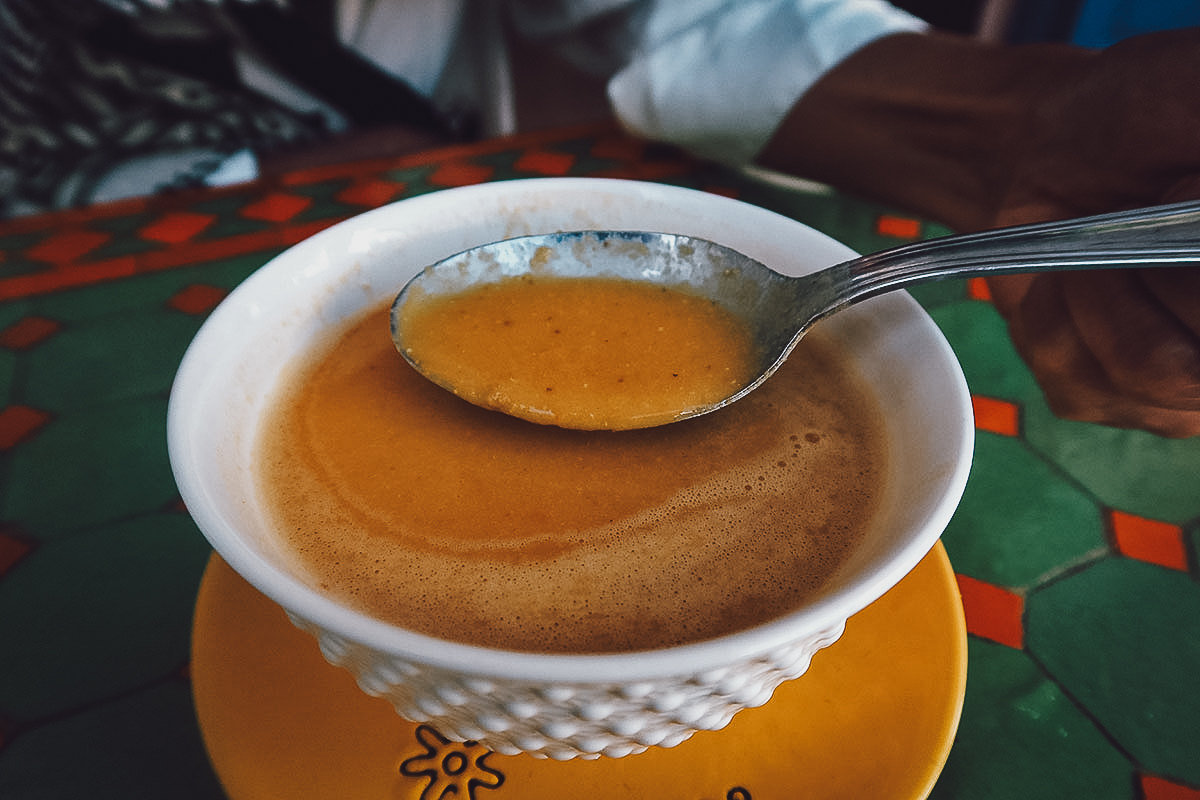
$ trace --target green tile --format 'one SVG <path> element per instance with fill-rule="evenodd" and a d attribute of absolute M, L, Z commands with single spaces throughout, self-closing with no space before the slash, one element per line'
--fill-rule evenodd
<path fill-rule="evenodd" d="M 103 231 L 113 234 L 114 238 L 135 239 L 138 231 L 161 217 L 163 213 L 159 210 L 151 209 L 113 216 L 94 218 L 87 223 L 87 227 L 91 230 Z M 154 247 L 161 248 L 161 244 L 156 243 Z"/>
<path fill-rule="evenodd" d="M 1087 717 L 1023 652 L 973 638 L 968 645 L 970 671 L 961 723 L 947 764 L 930 796 L 931 800 L 1075 800 L 1134 800 L 1134 778 L 1131 766 Z"/>
<path fill-rule="evenodd" d="M 203 320 L 163 306 L 74 325 L 61 331 L 27 356 L 29 381 L 25 401 L 33 406 L 61 414 L 72 409 L 90 407 L 168 392 L 182 356 Z"/>
<path fill-rule="evenodd" d="M 871 253 L 905 243 L 892 237 L 880 236 L 875 229 L 877 219 L 881 212 L 881 208 L 849 201 L 838 195 L 834 201 L 818 202 L 817 198 L 813 198 L 813 205 L 806 209 L 789 212 L 810 226 L 838 240 L 858 253 Z"/>
<path fill-rule="evenodd" d="M 522 149 L 485 153 L 472 157 L 467 161 L 471 166 L 491 168 L 495 177 L 510 176 L 514 179 L 534 178 L 539 176 L 518 171 L 513 167 L 519 159 L 525 155 L 526 151 Z M 548 149 L 558 151 L 557 145 L 551 145 Z"/>
<path fill-rule="evenodd" d="M 33 305 L 29 299 L 23 299 L 19 300 L 9 301 L 0 303 L 0 330 L 3 330 L 14 323 L 31 314 L 33 309 Z"/>
<path fill-rule="evenodd" d="M 958 355 L 972 393 L 1015 401 L 1021 408 L 1023 434 L 1032 448 L 1071 477 L 1107 505 L 1134 513 L 1178 523 L 1200 516 L 1200 491 L 1196 491 L 1196 476 L 1200 474 L 1200 439 L 1168 440 L 1150 434 L 1058 419 L 1048 408 L 1039 386 L 1011 344 L 1004 321 L 989 303 L 965 302 L 935 309 L 930 312 Z"/>
<path fill-rule="evenodd" d="M 404 199 L 430 190 L 426 182 L 432 171 L 431 167 L 427 165 L 417 166 L 393 169 L 380 173 L 379 178 L 386 180 L 406 184 L 407 187 L 403 194 Z"/>
<path fill-rule="evenodd" d="M 233 194 L 202 201 L 188 208 L 188 213 L 210 214 L 215 217 L 213 223 L 200 234 L 199 239 L 208 241 L 227 237 L 243 235 L 269 229 L 274 226 L 271 222 L 244 217 L 240 213 L 242 209 L 260 199 L 261 195 L 257 194 Z"/>
<path fill-rule="evenodd" d="M 1026 410 L 1026 437 L 1030 445 L 1086 487 L 1106 504 L 1124 511 L 1178 524 L 1200 517 L 1200 437 L 1179 440 L 1165 439 L 1145 432 L 1124 430 L 1091 424 L 1065 421 L 1054 417 L 1044 405 L 1030 405 Z"/>
<path fill-rule="evenodd" d="M 56 411 L 77 407 L 100 405 L 168 391 L 184 352 L 200 326 L 202 318 L 161 306 L 72 327 L 61 332 L 29 357 L 30 388 L 26 398 L 34 405 Z"/>
<path fill-rule="evenodd" d="M 86 223 L 87 230 L 110 233 L 111 238 L 101 246 L 91 251 L 83 259 L 87 261 L 97 261 L 127 256 L 135 256 L 143 253 L 163 250 L 165 245 L 161 242 L 139 238 L 137 231 L 162 216 L 161 212 L 153 212 L 94 219 Z"/>
<path fill-rule="evenodd" d="M 352 184 L 350 179 L 340 178 L 297 186 L 287 187 L 286 193 L 310 198 L 313 202 L 305 209 L 288 220 L 288 224 L 300 224 L 307 222 L 328 219 L 332 217 L 344 217 L 367 211 L 364 207 L 348 205 L 337 200 L 336 196 Z"/>
<path fill-rule="evenodd" d="M 186 681 L 169 681 L 132 695 L 21 733 L 0 752 L 0 797 L 25 800 L 226 800 L 206 756 Z"/>
<path fill-rule="evenodd" d="M 42 545 L 0 580 L 0 715 L 26 721 L 43 719 L 129 692 L 180 670 L 188 660 L 190 623 L 196 592 L 211 549 L 184 512 L 149 515 L 57 539 Z"/>
<path fill-rule="evenodd" d="M 44 227 L 43 229 L 0 234 L 0 251 L 5 252 L 6 258 L 29 248 L 44 240 L 49 234 Z M 1 270 L 0 274 L 4 274 Z"/>
<path fill-rule="evenodd" d="M 967 297 L 967 285 L 965 281 L 955 280 L 946 280 L 916 285 L 906 290 L 927 312 L 931 312 L 942 307 L 962 303 Z"/>
<path fill-rule="evenodd" d="M 86 526 L 109 522 L 165 508 L 179 497 L 168 461 L 166 442 L 166 396 L 145 398 L 91 409 L 78 410 L 52 421 L 30 438 L 9 451 L 9 467 L 6 484 L 0 488 L 0 519 L 19 523 L 30 536 L 43 539 Z"/>
<path fill-rule="evenodd" d="M 621 160 L 607 157 L 597 157 L 592 153 L 593 142 L 582 142 L 571 142 L 553 146 L 554 151 L 574 155 L 576 159 L 569 171 L 569 176 L 588 176 L 618 170 L 626 166 Z"/>
<path fill-rule="evenodd" d="M 0 349 L 0 410 L 13 402 L 13 392 L 17 366 L 17 357 L 14 353 Z"/>
<path fill-rule="evenodd" d="M 1170 777 L 1191 785 L 1200 785 L 1200 754 L 1195 749 L 1200 737 L 1200 679 L 1195 670 L 1200 661 L 1200 586 L 1183 573 L 1115 556 L 1035 592 L 1027 599 L 1027 649 L 1148 773 Z"/>
<path fill-rule="evenodd" d="M 839 241 L 859 253 L 873 252 L 897 243 L 895 239 L 881 237 L 875 233 L 875 224 L 879 211 L 877 207 L 854 203 L 847 203 L 842 196 L 832 191 L 792 192 L 761 182 L 745 179 L 733 173 L 726 173 L 725 177 L 731 183 L 741 185 L 740 200 L 772 210 L 796 220 Z"/>
<path fill-rule="evenodd" d="M 1024 404 L 1041 398 L 1041 393 L 1033 377 L 1011 343 L 1006 323 L 991 304 L 979 301 L 962 301 L 931 309 L 931 315 L 950 343 L 962 367 L 971 393 Z"/>
<path fill-rule="evenodd" d="M 46 270 L 47 266 L 44 262 L 30 260 L 24 255 L 24 251 L 38 244 L 51 236 L 53 231 L 41 230 L 31 232 L 10 234 L 0 236 L 0 253 L 4 254 L 0 262 L 0 278 L 7 278 L 37 273 Z"/>
<path fill-rule="evenodd" d="M 976 437 L 976 454 L 962 501 L 942 538 L 955 569 L 974 578 L 1012 588 L 1026 587 L 1069 566 L 1090 561 L 1107 552 L 1102 514 L 1096 503 L 1067 478 L 1037 457 L 1020 440 L 979 431 Z"/>
<path fill-rule="evenodd" d="M 1192 525 L 1185 528 L 1185 541 L 1190 542 L 1189 553 L 1190 562 L 1192 566 L 1193 574 L 1200 572 L 1200 519 Z"/>

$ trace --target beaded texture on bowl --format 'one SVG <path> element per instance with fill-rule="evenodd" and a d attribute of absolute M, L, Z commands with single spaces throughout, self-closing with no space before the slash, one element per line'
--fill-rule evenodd
<path fill-rule="evenodd" d="M 749 660 L 705 671 L 629 683 L 554 683 L 543 681 L 520 681 L 453 672 L 385 654 L 325 630 L 289 612 L 292 623 L 316 637 L 325 660 L 352 673 L 364 692 L 387 699 L 401 716 L 413 722 L 428 723 L 450 740 L 476 742 L 500 754 L 526 753 L 538 758 L 561 760 L 624 756 L 642 752 L 652 746 L 673 747 L 701 730 L 718 730 L 726 726 L 739 710 L 764 705 L 782 682 L 802 676 L 817 651 L 834 643 L 844 631 L 845 621 Z"/>

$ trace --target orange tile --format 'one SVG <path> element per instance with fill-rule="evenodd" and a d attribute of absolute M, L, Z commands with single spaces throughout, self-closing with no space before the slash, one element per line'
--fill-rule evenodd
<path fill-rule="evenodd" d="M 397 159 L 393 157 L 381 158 L 319 166 L 295 170 L 280 175 L 280 183 L 284 186 L 299 186 L 339 179 L 356 178 L 365 174 L 374 174 L 396 166 Z"/>
<path fill-rule="evenodd" d="M 185 288 L 171 297 L 168 301 L 169 306 L 187 314 L 197 315 L 206 313 L 214 308 L 227 294 L 225 289 L 204 284 L 194 284 Z"/>
<path fill-rule="evenodd" d="M 365 180 L 357 181 L 339 193 L 335 198 L 340 202 L 369 207 L 376 207 L 388 203 L 404 191 L 406 185 L 401 182 L 372 178 Z"/>
<path fill-rule="evenodd" d="M 50 420 L 51 416 L 48 412 L 22 405 L 14 405 L 4 408 L 0 413 L 0 451 L 8 450 L 27 438 Z"/>
<path fill-rule="evenodd" d="M 183 243 L 172 247 L 157 251 L 139 254 L 137 264 L 138 272 L 152 272 L 255 252 L 280 246 L 282 242 L 278 229 L 269 229 L 255 232 L 205 241 Z"/>
<path fill-rule="evenodd" d="M 1020 408 L 1015 404 L 1007 401 L 981 396 L 972 395 L 972 405 L 977 429 L 1007 436 L 1017 436 L 1020 432 Z"/>
<path fill-rule="evenodd" d="M 22 537 L 0 530 L 0 577 L 2 577 L 26 556 L 32 549 L 32 545 Z"/>
<path fill-rule="evenodd" d="M 279 231 L 280 242 L 288 246 L 295 244 L 341 221 L 342 217 L 326 218 L 309 222 L 296 224 L 288 226 Z"/>
<path fill-rule="evenodd" d="M 67 263 L 78 259 L 109 241 L 110 234 L 80 229 L 61 231 L 24 251 L 25 255 L 30 259 L 60 264 Z"/>
<path fill-rule="evenodd" d="M 1121 555 L 1176 570 L 1187 571 L 1187 551 L 1182 528 L 1178 525 L 1146 518 L 1114 509 L 1109 513 L 1116 549 Z"/>
<path fill-rule="evenodd" d="M 138 232 L 139 238 L 170 244 L 178 244 L 188 241 L 196 236 L 213 223 L 216 219 L 215 215 L 184 212 L 174 212 L 166 215 L 147 226 L 141 228 Z"/>
<path fill-rule="evenodd" d="M 990 288 L 984 278 L 970 278 L 967 283 L 967 293 L 969 298 L 976 300 L 990 302 L 992 301 L 992 296 Z"/>
<path fill-rule="evenodd" d="M 263 197 L 243 208 L 240 212 L 241 216 L 251 219 L 278 223 L 288 221 L 309 207 L 312 203 L 312 198 L 286 193 L 274 192 Z"/>
<path fill-rule="evenodd" d="M 921 230 L 921 224 L 918 220 L 888 215 L 881 215 L 876 222 L 876 232 L 882 235 L 910 239 L 914 239 L 920 236 Z"/>
<path fill-rule="evenodd" d="M 520 171 L 555 177 L 559 177 L 567 174 L 577 159 L 573 155 L 541 150 L 532 150 L 524 153 L 514 162 L 514 168 Z"/>
<path fill-rule="evenodd" d="M 62 326 L 58 321 L 40 316 L 29 316 L 22 319 L 0 332 L 0 346 L 12 350 L 27 350 L 58 332 Z"/>
<path fill-rule="evenodd" d="M 429 183 L 448 187 L 470 185 L 481 183 L 491 178 L 495 171 L 492 167 L 476 165 L 463 162 L 448 162 L 443 164 L 429 176 Z"/>
<path fill-rule="evenodd" d="M 1024 637 L 1023 622 L 1024 598 L 1012 591 L 962 574 L 955 574 L 962 598 L 967 628 L 969 633 L 1018 649 L 1022 649 Z"/>
<path fill-rule="evenodd" d="M 1144 800 L 1200 800 L 1200 789 L 1188 787 L 1154 775 L 1141 775 L 1139 778 Z"/>

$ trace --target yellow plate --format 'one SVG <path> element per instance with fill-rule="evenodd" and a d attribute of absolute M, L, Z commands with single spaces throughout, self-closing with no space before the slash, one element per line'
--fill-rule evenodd
<path fill-rule="evenodd" d="M 214 555 L 205 574 L 198 598 L 193 635 L 193 682 L 198 718 L 212 762 L 231 800 L 441 800 L 513 800 L 520 798 L 592 797 L 667 800 L 766 800 L 770 798 L 925 798 L 944 764 L 957 727 L 965 689 L 966 635 L 960 598 L 948 558 L 940 542 L 915 570 L 884 597 L 850 620 L 842 640 L 816 655 L 807 674 L 780 687 L 765 707 L 743 711 L 723 731 L 699 733 L 680 746 L 623 758 L 560 763 L 491 753 L 480 747 L 446 743 L 431 728 L 403 721 L 385 701 L 362 694 L 349 674 L 324 662 L 312 637 L 294 628 L 281 611 Z"/>

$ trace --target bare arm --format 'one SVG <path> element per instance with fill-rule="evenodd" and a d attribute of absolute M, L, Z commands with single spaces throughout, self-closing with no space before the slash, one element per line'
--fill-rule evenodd
<path fill-rule="evenodd" d="M 829 73 L 797 103 L 759 159 L 763 165 L 828 182 L 842 189 L 968 230 L 1127 208 L 1200 196 L 1200 95 L 1193 90 L 1200 79 L 1200 30 L 1140 36 L 1100 52 L 1060 45 L 994 46 L 954 36 L 901 34 L 868 45 Z M 1008 320 L 1013 341 L 1038 378 L 1054 411 L 1064 417 L 1149 430 L 1166 436 L 1200 436 L 1200 268 L 1176 268 L 1015 276 L 990 281 L 997 307 Z"/>

